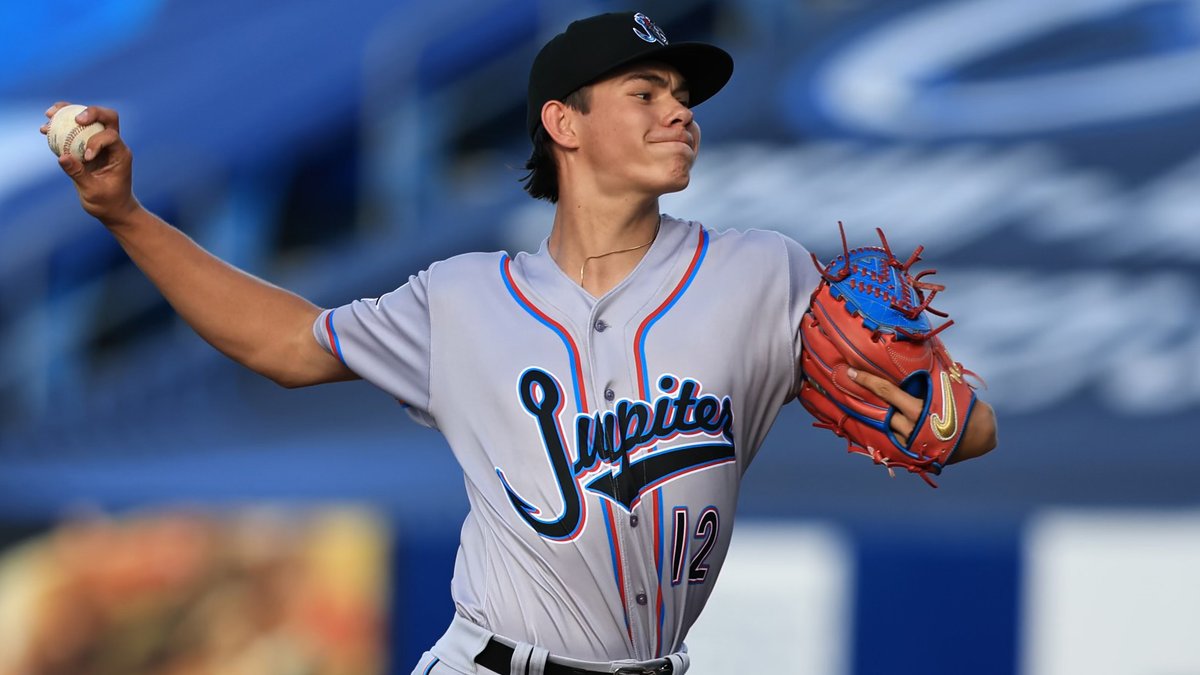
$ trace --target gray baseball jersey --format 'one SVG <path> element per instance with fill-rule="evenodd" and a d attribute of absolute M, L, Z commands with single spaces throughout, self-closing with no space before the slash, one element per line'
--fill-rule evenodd
<path fill-rule="evenodd" d="M 728 548 L 741 479 L 783 404 L 793 397 L 800 344 L 796 329 L 819 277 L 805 249 L 775 231 L 718 232 L 664 215 L 656 239 L 628 278 L 597 300 L 560 270 L 544 244 L 536 254 L 474 253 L 436 263 L 390 294 L 324 311 L 313 328 L 319 342 L 359 375 L 405 403 L 416 418 L 442 431 L 464 472 L 470 511 L 463 528 L 451 591 L 458 613 L 497 634 L 547 648 L 551 653 L 584 660 L 652 659 L 678 650 L 710 594 Z"/>

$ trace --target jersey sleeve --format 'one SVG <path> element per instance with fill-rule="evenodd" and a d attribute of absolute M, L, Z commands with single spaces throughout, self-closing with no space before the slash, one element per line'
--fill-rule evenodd
<path fill-rule="evenodd" d="M 800 326 L 803 316 L 809 307 L 811 296 L 821 278 L 813 262 L 811 254 L 800 243 L 781 234 L 786 248 L 789 279 L 788 325 L 791 329 L 793 362 L 795 366 L 793 375 L 794 379 L 792 390 L 794 393 L 800 384 L 800 374 L 799 367 L 800 361 L 801 341 Z"/>
<path fill-rule="evenodd" d="M 323 311 L 314 322 L 313 331 L 318 343 L 359 376 L 397 399 L 418 422 L 433 427 L 433 421 L 429 416 L 432 319 L 430 315 L 429 290 L 430 271 L 424 271 L 411 277 L 408 283 L 378 298 L 357 300 L 336 308 Z"/>

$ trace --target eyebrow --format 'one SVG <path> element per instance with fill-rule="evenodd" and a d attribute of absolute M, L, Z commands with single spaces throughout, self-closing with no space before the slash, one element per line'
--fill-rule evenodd
<path fill-rule="evenodd" d="M 655 73 L 648 71 L 634 71 L 624 76 L 621 81 L 624 83 L 636 80 L 641 80 L 649 82 L 651 84 L 665 88 L 669 87 L 670 83 L 667 79 Z M 675 89 L 673 93 L 686 92 L 690 93 L 687 81 L 682 79 L 680 86 Z"/>

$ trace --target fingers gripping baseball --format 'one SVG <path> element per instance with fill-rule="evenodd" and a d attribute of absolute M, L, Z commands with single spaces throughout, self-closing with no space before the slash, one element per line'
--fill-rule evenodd
<path fill-rule="evenodd" d="M 48 119 L 53 117 L 56 112 L 63 107 L 71 104 L 65 101 L 58 101 L 52 105 L 46 110 L 45 115 Z"/>
<path fill-rule="evenodd" d="M 40 128 L 43 134 L 53 134 L 52 125 L 57 128 L 64 124 L 88 128 L 92 125 L 102 125 L 103 129 L 90 135 L 82 147 L 66 148 L 54 148 L 55 137 L 51 136 L 52 148 L 59 152 L 59 165 L 74 183 L 81 203 L 86 212 L 107 223 L 116 221 L 136 207 L 136 200 L 132 193 L 132 154 L 120 135 L 120 122 L 118 113 L 110 108 L 91 106 L 76 114 L 74 118 L 61 123 L 54 119 L 55 114 L 70 104 L 66 102 L 58 102 L 47 109 L 46 114 L 53 121 Z M 63 117 L 71 112 L 63 111 Z"/>
<path fill-rule="evenodd" d="M 90 162 L 99 158 L 101 154 L 109 150 L 114 150 L 119 151 L 123 149 L 123 142 L 119 135 L 118 131 L 110 127 L 92 137 L 88 140 L 84 157 L 85 162 Z M 103 166 L 102 160 L 99 167 Z"/>

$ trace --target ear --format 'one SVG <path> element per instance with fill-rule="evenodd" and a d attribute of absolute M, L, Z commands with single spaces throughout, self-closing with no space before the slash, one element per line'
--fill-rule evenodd
<path fill-rule="evenodd" d="M 566 148 L 573 149 L 579 147 L 579 143 L 573 123 L 577 112 L 571 109 L 560 101 L 552 100 L 545 103 L 541 111 L 541 120 L 550 137 L 558 144 Z"/>

